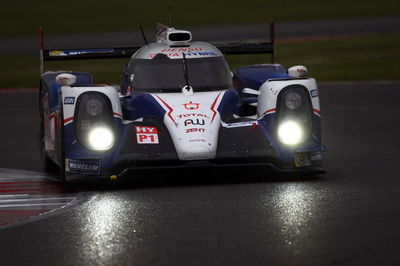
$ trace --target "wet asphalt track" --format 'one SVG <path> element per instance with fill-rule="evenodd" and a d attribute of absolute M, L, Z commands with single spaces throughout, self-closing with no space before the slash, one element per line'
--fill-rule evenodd
<path fill-rule="evenodd" d="M 245 169 L 240 173 L 224 173 L 160 174 L 151 178 L 137 177 L 131 182 L 115 186 L 86 186 L 78 189 L 87 191 L 84 201 L 73 207 L 32 222 L 0 230 L 0 265 L 400 265 L 400 237 L 400 140 L 399 136 L 400 124 L 400 82 L 379 83 L 326 83 L 320 85 L 323 123 L 323 141 L 330 151 L 325 156 L 326 175 L 310 179 L 279 179 Z M 38 122 L 36 110 L 37 98 L 35 92 L 0 93 L 0 167 L 37 170 L 39 165 L 36 141 Z"/>

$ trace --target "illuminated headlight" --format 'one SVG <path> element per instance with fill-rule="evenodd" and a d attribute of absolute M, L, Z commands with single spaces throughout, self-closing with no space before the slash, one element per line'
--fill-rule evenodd
<path fill-rule="evenodd" d="M 103 109 L 103 104 L 101 100 L 94 98 L 89 100 L 88 100 L 86 104 L 86 109 L 87 113 L 91 115 L 92 116 L 97 116 L 102 113 Z"/>
<path fill-rule="evenodd" d="M 89 132 L 88 137 L 88 142 L 90 146 L 93 150 L 98 150 L 98 151 L 111 149 L 110 148 L 113 146 L 114 142 L 114 137 L 113 132 L 109 129 L 105 127 L 97 127 L 95 128 Z"/>
<path fill-rule="evenodd" d="M 302 141 L 303 137 L 303 131 L 300 125 L 297 123 L 293 121 L 286 121 L 279 125 L 278 130 L 278 137 L 281 142 L 287 145 L 296 145 L 300 143 Z"/>
<path fill-rule="evenodd" d="M 288 92 L 285 96 L 285 100 L 284 98 L 285 104 L 288 108 L 293 110 L 298 108 L 301 106 L 302 102 L 302 97 L 299 93 L 295 92 Z"/>

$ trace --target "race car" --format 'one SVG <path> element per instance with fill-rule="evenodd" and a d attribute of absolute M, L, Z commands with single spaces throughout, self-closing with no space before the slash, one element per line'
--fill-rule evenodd
<path fill-rule="evenodd" d="M 266 166 L 279 172 L 316 174 L 323 173 L 321 167 L 323 147 L 321 142 L 319 93 L 315 79 L 306 77 L 307 69 L 303 66 L 297 66 L 287 69 L 276 63 L 238 67 L 233 73 L 225 58 L 226 54 L 271 54 L 274 60 L 274 31 L 271 29 L 271 42 L 214 44 L 206 42 L 193 41 L 191 32 L 159 24 L 156 31 L 156 43 L 147 43 L 141 47 L 78 49 L 44 49 L 42 31 L 41 58 L 40 101 L 39 108 L 41 120 L 41 148 L 44 170 L 48 172 L 58 172 L 60 179 L 68 181 L 89 178 L 111 178 L 128 177 L 136 170 L 146 170 L 197 167 L 221 167 Z M 50 71 L 43 73 L 44 61 L 75 59 L 116 58 L 129 57 L 122 71 L 120 87 L 93 83 L 93 78 L 89 73 L 69 71 Z"/>

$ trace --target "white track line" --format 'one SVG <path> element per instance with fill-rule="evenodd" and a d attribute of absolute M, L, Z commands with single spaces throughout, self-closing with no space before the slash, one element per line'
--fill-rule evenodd
<path fill-rule="evenodd" d="M 15 202 L 32 201 L 44 201 L 61 200 L 73 200 L 77 198 L 75 197 L 67 197 L 63 198 L 34 198 L 18 199 L 14 199 L 0 200 L 0 204 L 4 202 Z"/>
<path fill-rule="evenodd" d="M 27 197 L 31 195 L 29 194 L 11 194 L 9 195 L 0 195 L 0 201 L 1 199 L 2 198 L 14 198 Z"/>
<path fill-rule="evenodd" d="M 64 203 L 38 203 L 36 204 L 18 204 L 2 205 L 1 204 L 0 209 L 5 208 L 25 207 L 45 206 L 60 206 L 67 205 Z"/>

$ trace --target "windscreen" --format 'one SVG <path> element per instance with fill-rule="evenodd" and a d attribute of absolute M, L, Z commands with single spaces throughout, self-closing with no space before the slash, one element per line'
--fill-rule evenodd
<path fill-rule="evenodd" d="M 182 87 L 186 85 L 183 59 L 170 59 L 165 56 L 157 56 L 152 59 L 135 59 L 134 61 L 131 78 L 133 91 L 141 92 L 180 92 Z M 228 65 L 223 57 L 209 57 L 205 58 L 186 58 L 187 72 L 189 85 L 193 87 L 194 91 L 205 91 L 226 90 L 232 88 L 232 77 Z"/>

